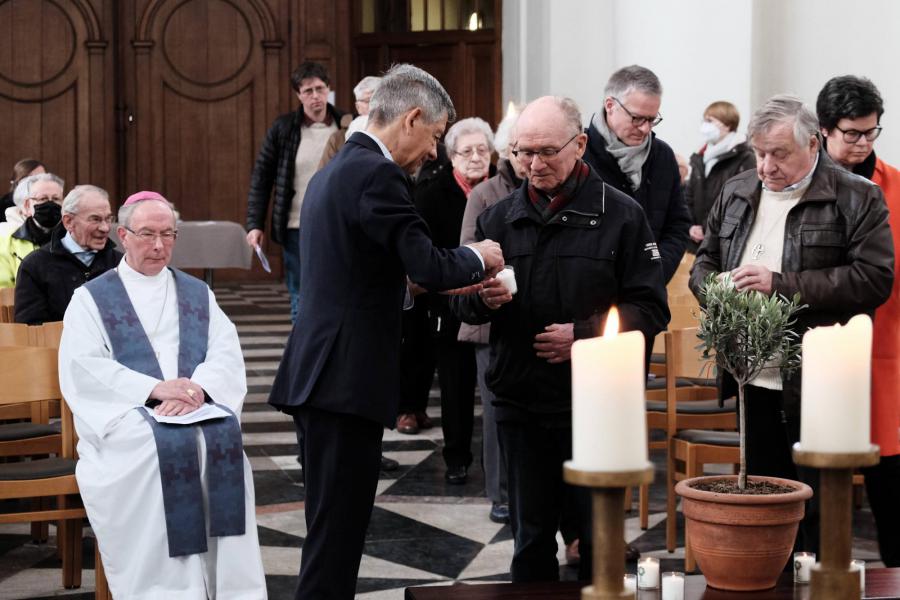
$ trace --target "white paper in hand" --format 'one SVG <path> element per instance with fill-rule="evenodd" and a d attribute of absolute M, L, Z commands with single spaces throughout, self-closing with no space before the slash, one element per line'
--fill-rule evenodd
<path fill-rule="evenodd" d="M 260 261 L 262 268 L 268 273 L 272 273 L 271 269 L 270 264 L 265 254 L 259 245 L 254 246 L 256 254 Z"/>
<path fill-rule="evenodd" d="M 228 417 L 231 414 L 216 405 L 207 403 L 196 410 L 185 415 L 177 416 L 164 416 L 156 414 L 154 409 L 145 406 L 144 408 L 157 422 L 164 423 L 184 425 L 188 425 L 208 420 Z"/>

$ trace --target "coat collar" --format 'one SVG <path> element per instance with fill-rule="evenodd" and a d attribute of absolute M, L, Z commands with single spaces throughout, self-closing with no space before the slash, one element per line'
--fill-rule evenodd
<path fill-rule="evenodd" d="M 808 189 L 799 202 L 820 201 L 834 200 L 836 196 L 836 180 L 838 167 L 830 158 L 824 150 L 820 150 L 817 167 L 814 172 Z M 757 176 L 745 177 L 736 184 L 734 194 L 750 201 L 755 206 L 758 201 L 761 191 L 761 182 Z"/>

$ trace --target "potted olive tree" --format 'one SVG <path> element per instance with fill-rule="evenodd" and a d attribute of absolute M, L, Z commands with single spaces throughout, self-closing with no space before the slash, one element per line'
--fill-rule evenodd
<path fill-rule="evenodd" d="M 716 368 L 728 372 L 737 383 L 740 421 L 740 470 L 737 476 L 698 477 L 679 482 L 675 490 L 683 499 L 683 510 L 694 555 L 710 586 L 730 590 L 768 589 L 774 586 L 790 555 L 807 498 L 812 496 L 812 488 L 800 482 L 770 477 L 748 477 L 746 468 L 745 387 L 766 368 L 779 368 L 784 376 L 794 371 L 800 366 L 800 336 L 793 329 L 796 314 L 801 308 L 798 295 L 791 300 L 775 294 L 768 296 L 756 291 L 743 292 L 736 289 L 728 276 L 711 276 L 704 282 L 698 335 L 706 357 L 714 358 Z"/>

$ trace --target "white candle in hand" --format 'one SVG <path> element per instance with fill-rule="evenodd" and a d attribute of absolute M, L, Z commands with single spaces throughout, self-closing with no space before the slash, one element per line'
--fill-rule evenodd
<path fill-rule="evenodd" d="M 517 286 L 514 269 L 511 265 L 507 265 L 495 276 L 497 280 L 501 282 L 511 295 L 515 295 L 517 292 Z"/>
<path fill-rule="evenodd" d="M 870 448 L 870 389 L 872 338 L 872 320 L 866 315 L 856 315 L 845 326 L 819 327 L 807 331 L 803 337 L 802 350 L 802 389 L 800 447 L 808 452 L 842 453 L 867 452 Z"/>
<path fill-rule="evenodd" d="M 618 323 L 617 313 L 614 308 L 609 311 L 604 336 L 575 341 L 571 350 L 572 373 L 573 467 L 580 470 L 616 472 L 642 470 L 648 467 L 646 416 L 644 394 L 644 337 L 638 330 L 617 335 Z"/>

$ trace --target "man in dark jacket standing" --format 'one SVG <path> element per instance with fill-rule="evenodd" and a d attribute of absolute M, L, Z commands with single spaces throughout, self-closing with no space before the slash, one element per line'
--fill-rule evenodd
<path fill-rule="evenodd" d="M 451 250 L 435 248 L 426 225 L 413 205 L 408 177 L 429 157 L 434 159 L 436 144 L 455 113 L 450 97 L 434 77 L 411 65 L 397 65 L 389 71 L 373 97 L 367 130 L 353 134 L 339 153 L 311 180 L 302 218 L 308 223 L 300 238 L 300 251 L 317 255 L 302 268 L 300 315 L 291 333 L 271 391 L 270 404 L 293 416 L 304 446 L 306 533 L 296 600 L 352 600 L 378 480 L 380 448 L 384 427 L 394 427 L 398 408 L 400 377 L 401 312 L 407 292 L 407 277 L 428 290 L 437 291 L 474 284 L 503 267 L 502 251 L 496 242 L 484 241 Z"/>
<path fill-rule="evenodd" d="M 18 271 L 15 294 L 15 322 L 32 325 L 62 320 L 66 309 L 76 288 L 115 267 L 122 256 L 108 236 L 114 219 L 106 190 L 90 185 L 78 185 L 71 190 L 62 202 L 62 223 L 52 231 L 50 241 L 24 259 Z"/>
<path fill-rule="evenodd" d="M 756 172 L 746 172 L 729 180 L 709 213 L 707 231 L 691 271 L 690 287 L 702 302 L 701 286 L 710 273 L 729 273 L 738 290 L 755 290 L 767 295 L 775 293 L 789 298 L 799 292 L 800 302 L 809 306 L 797 315 L 796 329 L 801 334 L 811 327 L 844 323 L 857 313 L 871 313 L 888 298 L 893 284 L 894 253 L 887 208 L 880 187 L 839 167 L 820 149 L 819 124 L 815 114 L 796 97 L 783 95 L 773 97 L 754 113 L 747 132 L 757 160 Z M 775 369 L 766 369 L 746 387 L 746 453 L 748 473 L 799 480 L 818 490 L 818 470 L 793 465 L 791 445 L 800 440 L 800 373 L 785 378 Z M 818 492 L 808 505 L 797 542 L 797 549 L 818 552 Z M 723 395 L 735 392 L 733 379 L 723 380 Z"/>
<path fill-rule="evenodd" d="M 313 62 L 304 62 L 291 74 L 291 86 L 301 104 L 297 111 L 279 116 L 267 132 L 252 172 L 248 201 L 247 224 L 247 242 L 252 247 L 260 246 L 264 239 L 265 220 L 273 187 L 274 195 L 271 222 L 271 239 L 283 247 L 285 281 L 291 298 L 291 318 L 295 321 L 298 309 L 300 268 L 299 243 L 300 210 L 309 181 L 318 168 L 324 150 L 331 134 L 338 129 L 343 114 L 327 102 L 330 86 L 330 80 L 324 66 Z"/>
<path fill-rule="evenodd" d="M 664 281 L 668 282 L 675 273 L 688 243 L 691 218 L 683 197 L 678 166 L 673 152 L 667 144 L 655 136 L 651 129 L 662 121 L 659 111 L 661 101 L 662 87 L 656 74 L 636 64 L 617 70 L 607 82 L 603 110 L 594 115 L 587 130 L 588 138 L 584 159 L 596 172 L 605 183 L 634 198 L 644 210 L 661 255 Z"/>
<path fill-rule="evenodd" d="M 475 239 L 494 239 L 500 243 L 508 264 L 514 266 L 518 289 L 514 297 L 495 279 L 488 280 L 479 294 L 454 299 L 453 306 L 462 321 L 474 324 L 490 322 L 491 357 L 485 381 L 495 395 L 496 417 L 501 450 L 507 468 L 511 523 L 515 542 L 511 573 L 513 581 L 550 581 L 559 579 L 556 536 L 565 493 L 573 494 L 577 508 L 581 545 L 580 579 L 589 578 L 591 565 L 590 499 L 585 488 L 568 490 L 562 479 L 562 463 L 571 457 L 571 345 L 575 339 L 598 336 L 610 306 L 617 306 L 625 329 L 643 332 L 648 348 L 669 319 L 658 251 L 643 211 L 633 199 L 607 185 L 581 160 L 587 140 L 578 107 L 569 98 L 543 97 L 529 104 L 518 119 L 516 145 L 512 150 L 523 166 L 528 180 L 509 197 L 489 208 L 478 218 Z"/>

